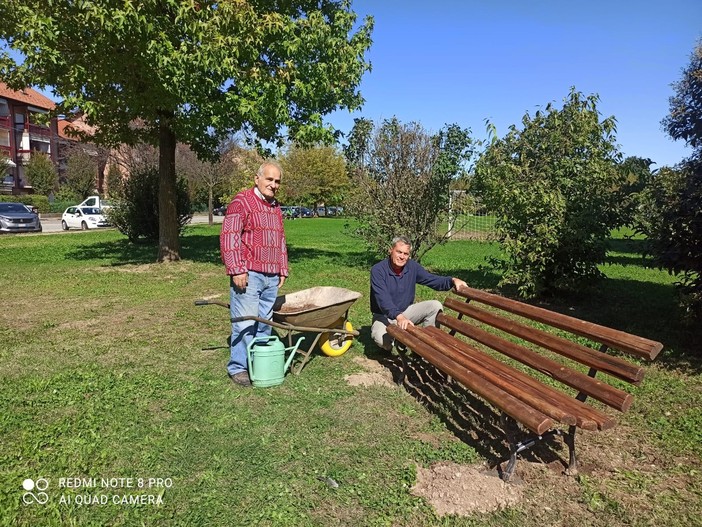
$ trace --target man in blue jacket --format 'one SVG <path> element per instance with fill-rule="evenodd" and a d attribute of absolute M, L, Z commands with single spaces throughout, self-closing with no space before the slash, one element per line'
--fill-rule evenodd
<path fill-rule="evenodd" d="M 392 350 L 393 339 L 387 334 L 387 324 L 397 324 L 402 330 L 411 325 L 421 324 L 425 326 L 434 325 L 436 316 L 442 308 L 442 303 L 436 300 L 425 301 L 414 304 L 416 284 L 424 285 L 439 291 L 447 291 L 453 287 L 457 289 L 468 284 L 462 280 L 454 277 L 434 275 L 415 261 L 410 259 L 411 243 L 405 236 L 399 236 L 393 239 L 388 258 L 377 263 L 371 268 L 371 280 L 370 303 L 373 320 L 371 331 L 372 338 L 378 346 L 386 350 Z"/>

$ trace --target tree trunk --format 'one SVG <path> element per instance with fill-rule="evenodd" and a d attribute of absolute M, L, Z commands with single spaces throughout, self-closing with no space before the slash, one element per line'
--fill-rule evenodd
<path fill-rule="evenodd" d="M 159 246 L 157 262 L 180 260 L 179 232 L 177 219 L 176 192 L 175 154 L 176 146 L 176 137 L 170 125 L 170 114 L 162 111 L 159 127 L 159 232 Z"/>
<path fill-rule="evenodd" d="M 209 225 L 212 226 L 214 222 L 213 221 L 213 190 L 212 185 L 208 185 L 208 215 Z"/>

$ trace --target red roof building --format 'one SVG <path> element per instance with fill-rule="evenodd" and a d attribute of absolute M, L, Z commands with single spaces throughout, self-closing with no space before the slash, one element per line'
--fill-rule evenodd
<path fill-rule="evenodd" d="M 57 163 L 58 128 L 56 118 L 47 119 L 48 113 L 56 107 L 53 101 L 35 90 L 28 88 L 18 91 L 10 89 L 5 83 L 0 82 L 0 175 L 1 181 L 0 192 L 16 194 L 32 193 L 31 183 L 26 179 L 25 168 L 32 155 L 42 154 L 50 156 L 53 162 Z"/>

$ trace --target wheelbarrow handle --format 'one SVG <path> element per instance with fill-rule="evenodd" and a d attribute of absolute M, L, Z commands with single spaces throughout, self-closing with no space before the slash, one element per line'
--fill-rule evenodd
<path fill-rule="evenodd" d="M 325 328 L 301 326 L 297 326 L 285 323 L 279 323 L 272 320 L 268 320 L 257 316 L 243 316 L 241 317 L 232 317 L 230 322 L 234 323 L 246 321 L 255 321 L 281 329 L 288 330 L 288 331 L 293 330 L 302 332 L 333 333 L 341 333 L 347 335 L 360 336 L 359 332 L 355 330 L 350 331 L 340 328 L 331 328 L 327 327 Z"/>

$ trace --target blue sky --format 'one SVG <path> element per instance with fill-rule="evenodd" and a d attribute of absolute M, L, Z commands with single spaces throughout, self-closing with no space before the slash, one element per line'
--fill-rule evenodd
<path fill-rule="evenodd" d="M 628 1 L 621 0 L 577 2 L 550 0 L 507 0 L 479 1 L 355 0 L 351 6 L 360 16 L 374 15 L 373 44 L 368 54 L 373 70 L 365 75 L 360 88 L 366 102 L 362 110 L 351 115 L 348 111 L 332 114 L 327 120 L 342 131 L 349 131 L 356 116 L 377 120 L 396 116 L 403 122 L 416 121 L 433 132 L 450 122 L 472 129 L 474 138 L 485 139 L 485 118 L 494 122 L 501 137 L 511 124 L 519 124 L 523 115 L 554 101 L 559 108 L 571 86 L 586 94 L 597 93 L 601 99 L 598 107 L 603 116 L 615 115 L 618 122 L 617 141 L 623 154 L 651 158 L 658 166 L 673 165 L 690 153 L 682 142 L 673 142 L 661 129 L 660 122 L 668 113 L 668 98 L 673 94 L 672 83 L 678 81 L 702 32 L 702 0 Z"/>

